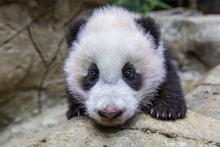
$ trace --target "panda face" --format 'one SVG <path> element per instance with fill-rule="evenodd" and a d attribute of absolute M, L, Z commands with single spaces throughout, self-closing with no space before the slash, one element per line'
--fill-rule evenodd
<path fill-rule="evenodd" d="M 138 90 L 140 89 L 141 85 L 141 75 L 136 72 L 134 66 L 128 63 L 127 63 L 119 69 L 117 69 L 111 73 L 112 75 L 107 74 L 96 66 L 92 63 L 89 68 L 88 73 L 84 78 L 85 80 L 83 83 L 87 82 L 86 87 L 82 86 L 88 93 L 88 98 L 85 102 L 88 114 L 99 123 L 105 125 L 116 125 L 124 123 L 128 119 L 132 117 L 136 111 L 139 104 Z M 94 66 L 95 66 L 95 69 L 91 70 Z"/>
<path fill-rule="evenodd" d="M 139 109 L 140 104 L 142 100 L 148 98 L 153 93 L 154 93 L 158 86 L 163 80 L 166 72 L 164 67 L 163 48 L 158 45 L 156 50 L 153 37 L 138 26 L 135 22 L 133 15 L 122 9 L 116 8 L 107 8 L 96 11 L 89 19 L 86 25 L 82 27 L 77 40 L 71 43 L 71 50 L 66 60 L 64 69 L 68 88 L 71 92 L 76 100 L 84 105 L 89 116 L 101 125 L 112 126 L 122 124 L 134 116 L 134 115 Z"/>

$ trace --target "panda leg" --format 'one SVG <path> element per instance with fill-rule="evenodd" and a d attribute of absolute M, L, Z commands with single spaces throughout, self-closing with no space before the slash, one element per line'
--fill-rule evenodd
<path fill-rule="evenodd" d="M 157 93 L 151 100 L 147 102 L 143 102 L 142 106 L 142 110 L 147 113 L 148 113 L 153 117 L 158 119 L 169 120 L 174 120 L 185 117 L 186 113 L 186 106 L 184 98 L 181 87 L 179 78 L 175 68 L 174 67 L 168 59 L 167 59 L 166 63 L 167 73 L 165 81 L 161 84 Z"/>
<path fill-rule="evenodd" d="M 69 103 L 69 108 L 67 112 L 67 119 L 69 119 L 69 120 L 74 117 L 77 116 L 84 116 L 85 114 L 85 107 L 74 98 L 71 93 L 67 90 L 68 101 Z"/>

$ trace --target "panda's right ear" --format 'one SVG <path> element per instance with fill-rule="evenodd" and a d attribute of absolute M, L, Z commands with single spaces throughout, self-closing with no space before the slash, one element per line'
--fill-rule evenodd
<path fill-rule="evenodd" d="M 80 31 L 81 28 L 86 24 L 86 20 L 85 19 L 82 19 L 75 21 L 71 24 L 69 29 L 67 33 L 67 44 L 69 49 L 72 45 L 73 41 L 76 41 L 78 39 L 78 35 Z"/>

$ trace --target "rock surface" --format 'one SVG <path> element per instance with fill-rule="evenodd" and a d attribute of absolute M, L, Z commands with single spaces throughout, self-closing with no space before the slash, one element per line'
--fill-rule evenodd
<path fill-rule="evenodd" d="M 178 62 L 181 66 L 191 66 L 200 70 L 208 68 L 209 69 L 219 64 L 220 64 L 220 57 L 219 59 L 220 53 L 220 16 L 216 15 L 210 15 L 206 16 L 196 15 L 192 16 L 186 15 L 179 15 L 175 14 L 171 15 L 165 15 L 167 14 L 162 15 L 160 14 L 154 14 L 153 16 L 158 22 L 161 25 L 162 35 L 165 41 L 167 48 L 170 49 L 173 56 Z M 192 63 L 197 65 L 192 65 Z"/>
<path fill-rule="evenodd" d="M 66 0 L 31 0 L 27 1 L 19 0 L 0 0 L 0 64 L 1 68 L 0 73 L 0 130 L 6 125 L 12 122 L 18 122 L 26 118 L 39 113 L 42 109 L 53 106 L 62 101 L 65 96 L 63 72 L 63 59 L 66 53 L 67 49 L 65 41 L 65 31 L 72 20 L 74 18 L 80 14 L 84 10 L 86 10 L 96 5 L 105 3 L 108 1 L 86 0 L 78 0 L 74 1 Z"/>
<path fill-rule="evenodd" d="M 195 89 L 186 96 L 187 100 L 187 104 L 189 109 L 194 111 L 199 112 L 208 116 L 215 118 L 220 119 L 220 65 L 217 66 L 206 74 L 198 81 L 193 84 Z"/>
<path fill-rule="evenodd" d="M 166 122 L 164 121 L 159 121 L 148 116 L 144 114 L 137 116 L 131 123 L 131 125 L 123 126 L 124 127 L 119 129 L 113 128 L 105 128 L 95 127 L 91 121 L 84 118 L 79 118 L 79 117 L 67 122 L 64 122 L 59 126 L 32 136 L 27 137 L 21 141 L 15 139 L 4 146 L 10 146 L 20 145 L 24 147 L 29 146 L 29 147 L 58 146 L 97 146 L 104 147 L 114 146 L 118 147 L 127 146 L 165 146 L 169 147 L 180 146 L 220 146 L 220 121 L 206 117 L 197 113 L 189 112 L 186 119 L 173 122 L 171 121 Z"/>
<path fill-rule="evenodd" d="M 2 145 L 10 142 L 14 139 L 16 138 L 17 139 L 25 137 L 23 136 L 28 136 L 31 134 L 35 134 L 43 131 L 46 129 L 56 126 L 58 126 L 67 120 L 65 114 L 67 110 L 67 105 L 65 104 L 63 105 L 61 105 L 46 109 L 43 113 L 34 117 L 28 118 L 30 119 L 25 119 L 25 121 L 18 123 L 14 123 L 12 124 L 1 132 L 0 137 L 0 146 L 4 146 Z M 15 146 L 18 144 L 14 144 Z"/>
<path fill-rule="evenodd" d="M 149 14 L 156 20 L 161 27 L 162 36 L 166 47 L 170 50 L 172 56 L 181 72 L 181 77 L 183 81 L 183 88 L 186 93 L 192 90 L 190 86 L 193 82 L 199 80 L 202 74 L 204 74 L 208 71 L 220 63 L 220 16 L 216 15 L 208 15 L 204 16 L 197 12 L 193 11 L 186 11 L 181 9 L 172 10 L 167 12 L 158 12 Z"/>

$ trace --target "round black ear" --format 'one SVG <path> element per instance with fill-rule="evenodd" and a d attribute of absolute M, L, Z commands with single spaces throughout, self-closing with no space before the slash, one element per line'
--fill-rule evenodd
<path fill-rule="evenodd" d="M 160 38 L 160 30 L 159 25 L 156 24 L 154 20 L 150 17 L 149 16 L 147 17 L 142 17 L 137 19 L 136 22 L 140 27 L 142 27 L 145 33 L 151 33 L 149 34 L 153 37 L 155 46 L 157 48 L 159 46 Z"/>
<path fill-rule="evenodd" d="M 81 19 L 77 21 L 75 21 L 71 24 L 67 33 L 67 42 L 69 49 L 72 45 L 72 42 L 77 40 L 79 32 L 80 32 L 80 30 L 82 27 L 83 26 L 86 24 L 86 20 L 85 19 Z"/>

